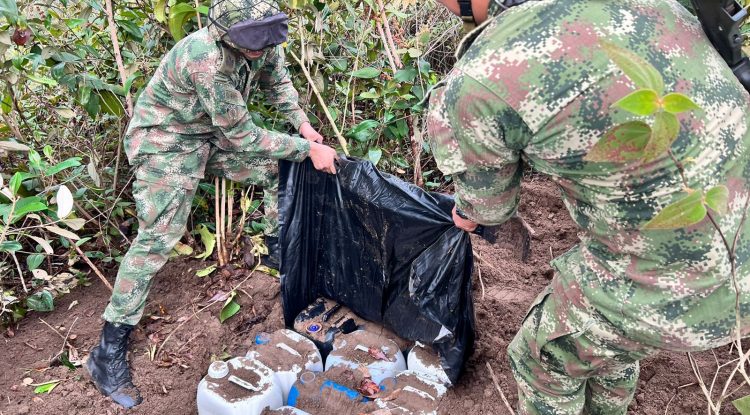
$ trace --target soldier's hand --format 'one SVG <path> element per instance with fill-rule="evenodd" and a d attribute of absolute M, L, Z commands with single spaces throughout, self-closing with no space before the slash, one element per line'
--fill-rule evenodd
<path fill-rule="evenodd" d="M 311 142 L 318 143 L 322 144 L 323 140 L 323 136 L 314 129 L 309 122 L 304 122 L 300 127 L 299 131 L 302 136 L 306 139 Z"/>
<path fill-rule="evenodd" d="M 338 157 L 336 151 L 331 147 L 313 142 L 310 142 L 310 157 L 316 169 L 331 174 L 336 174 L 336 170 L 335 161 Z"/>
<path fill-rule="evenodd" d="M 452 211 L 452 215 L 455 226 L 465 231 L 469 232 L 473 232 L 477 228 L 478 224 L 468 219 L 462 217 L 458 215 L 455 205 Z"/>

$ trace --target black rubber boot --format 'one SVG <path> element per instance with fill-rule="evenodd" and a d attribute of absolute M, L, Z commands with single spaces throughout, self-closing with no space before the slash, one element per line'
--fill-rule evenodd
<path fill-rule="evenodd" d="M 142 402 L 142 398 L 137 388 L 133 385 L 128 364 L 126 357 L 128 338 L 134 326 L 122 324 L 118 325 L 109 322 L 105 322 L 101 335 L 100 342 L 91 352 L 84 366 L 91 380 L 102 394 L 109 397 L 115 402 L 127 409 L 134 407 Z"/>
<path fill-rule="evenodd" d="M 268 267 L 272 269 L 279 270 L 280 262 L 280 254 L 279 241 L 278 237 L 266 236 L 264 241 L 268 249 L 268 255 L 263 256 L 261 259 L 261 264 Z"/>

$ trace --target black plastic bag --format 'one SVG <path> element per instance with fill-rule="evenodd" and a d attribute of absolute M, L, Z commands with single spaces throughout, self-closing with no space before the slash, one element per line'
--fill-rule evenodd
<path fill-rule="evenodd" d="M 473 350 L 474 334 L 474 315 L 471 284 L 473 257 L 469 235 L 453 225 L 451 212 L 454 202 L 450 196 L 428 192 L 388 174 L 380 174 L 368 160 L 341 159 L 336 177 L 316 171 L 310 161 L 299 163 L 282 161 L 280 166 L 281 270 L 282 299 L 286 326 L 292 327 L 296 315 L 319 297 L 327 297 L 350 308 L 365 319 L 384 324 L 401 337 L 432 345 L 439 352 L 443 368 L 454 385 Z"/>

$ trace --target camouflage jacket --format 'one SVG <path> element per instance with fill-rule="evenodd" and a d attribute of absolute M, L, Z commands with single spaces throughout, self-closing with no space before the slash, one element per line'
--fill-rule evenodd
<path fill-rule="evenodd" d="M 218 31 L 212 28 L 205 28 L 188 36 L 177 43 L 163 59 L 155 74 L 139 98 L 124 141 L 127 155 L 139 179 L 165 181 L 175 186 L 189 187 L 202 177 L 212 147 L 227 151 L 246 152 L 250 156 L 295 160 L 307 158 L 310 144 L 302 138 L 259 128 L 252 121 L 246 105 L 253 88 L 260 87 L 268 101 L 282 111 L 296 128 L 308 119 L 298 104 L 298 95 L 289 78 L 281 46 L 266 52 L 259 60 L 248 61 L 240 53 L 220 44 Z"/>
<path fill-rule="evenodd" d="M 599 47 L 599 39 L 606 39 L 647 59 L 664 76 L 667 92 L 678 91 L 692 98 L 703 110 L 680 114 L 681 131 L 671 150 L 685 166 L 685 175 L 691 189 L 704 189 L 724 183 L 729 189 L 729 212 L 716 218 L 731 242 L 739 228 L 748 191 L 750 130 L 750 98 L 705 36 L 696 18 L 673 0 L 541 0 L 508 9 L 480 29 L 442 85 L 432 93 L 428 118 L 429 139 L 440 170 L 455 180 L 457 206 L 479 224 L 501 223 L 517 210 L 523 161 L 558 183 L 564 203 L 580 229 L 580 243 L 551 263 L 567 288 L 562 294 L 568 306 L 595 311 L 628 337 L 653 346 L 675 350 L 703 349 L 726 343 L 734 327 L 735 294 L 730 274 L 730 264 L 720 236 L 708 219 L 687 229 L 647 231 L 640 228 L 665 206 L 685 196 L 679 170 L 666 153 L 652 163 L 631 165 L 587 162 L 583 158 L 608 129 L 635 117 L 611 105 L 637 88 Z M 749 220 L 745 222 L 738 238 L 737 262 L 743 314 L 750 312 Z M 559 316 L 555 327 L 544 328 L 551 337 L 587 329 L 587 321 L 576 321 L 573 313 Z"/>

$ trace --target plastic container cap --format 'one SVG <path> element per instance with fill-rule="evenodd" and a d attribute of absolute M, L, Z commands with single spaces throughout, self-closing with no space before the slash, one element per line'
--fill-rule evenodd
<path fill-rule="evenodd" d="M 219 379 L 224 377 L 229 374 L 229 368 L 227 363 L 222 361 L 217 361 L 212 363 L 209 367 L 208 372 L 208 376 L 214 379 Z"/>

